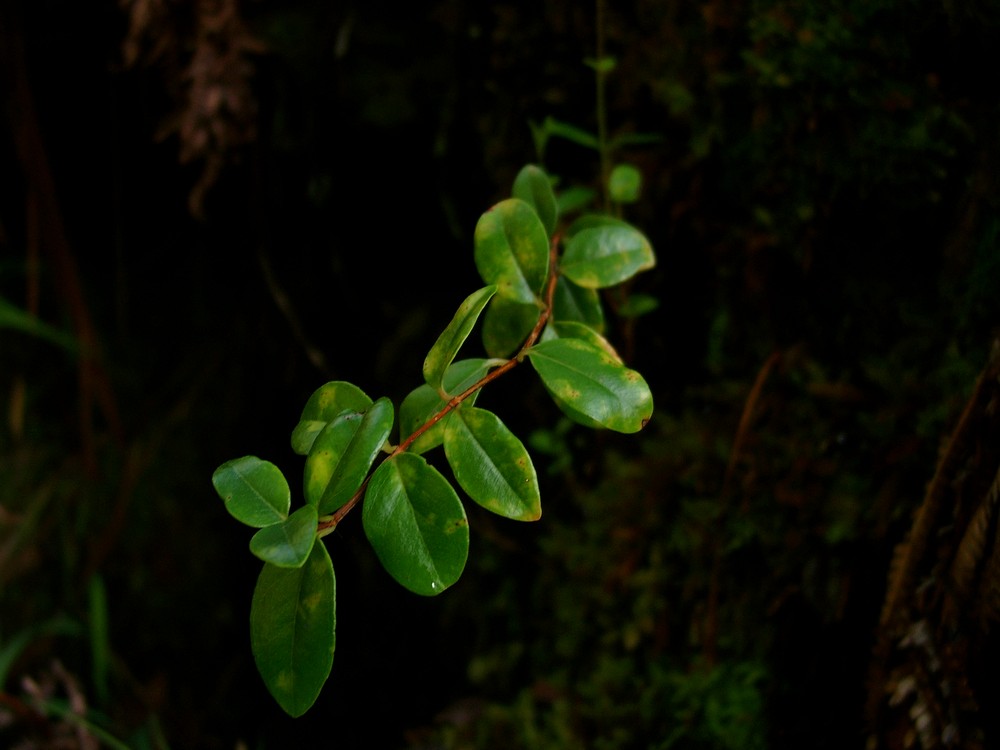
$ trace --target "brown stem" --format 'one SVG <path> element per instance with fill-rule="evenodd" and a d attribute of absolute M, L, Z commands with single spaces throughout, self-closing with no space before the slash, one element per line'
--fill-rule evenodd
<path fill-rule="evenodd" d="M 443 407 L 398 445 L 387 458 L 391 458 L 406 451 L 420 436 L 436 424 L 481 388 L 508 372 L 520 363 L 528 350 L 537 342 L 551 314 L 555 290 L 558 278 L 556 265 L 560 235 L 555 234 L 550 242 L 550 271 L 544 293 L 544 303 L 539 319 L 515 356 L 507 360 L 481 378 L 466 390 L 450 399 Z M 336 511 L 329 520 L 320 521 L 317 528 L 321 535 L 333 530 L 340 522 L 360 501 L 364 494 L 371 476 L 370 473 L 349 501 Z"/>
<path fill-rule="evenodd" d="M 733 443 L 720 492 L 722 511 L 728 510 L 736 468 L 765 384 L 775 366 L 781 361 L 782 353 L 779 349 L 771 354 L 760 369 L 745 402 Z M 713 534 L 711 540 L 711 565 L 705 615 L 702 632 L 703 649 L 708 666 L 712 667 L 716 664 L 719 626 L 719 606 L 721 579 L 723 568 L 723 534 L 719 533 Z M 723 511 L 719 517 L 718 524 L 724 524 L 726 515 Z M 748 510 L 744 502 L 743 513 Z"/>

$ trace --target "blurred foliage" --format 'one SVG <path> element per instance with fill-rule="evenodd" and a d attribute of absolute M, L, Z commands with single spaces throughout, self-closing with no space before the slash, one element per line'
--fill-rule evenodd
<path fill-rule="evenodd" d="M 618 64 L 609 86 L 609 119 L 619 132 L 660 132 L 664 143 L 635 153 L 648 172 L 651 194 L 635 211 L 656 213 L 675 250 L 675 268 L 664 270 L 666 291 L 678 293 L 670 313 L 704 340 L 705 326 L 725 315 L 731 357 L 764 356 L 775 342 L 783 345 L 807 338 L 834 359 L 848 361 L 890 339 L 902 337 L 912 318 L 955 306 L 942 292 L 981 274 L 967 262 L 976 236 L 963 236 L 984 212 L 995 210 L 995 105 L 971 83 L 979 72 L 995 69 L 995 55 L 985 42 L 997 28 L 963 14 L 890 0 L 816 5 L 792 2 L 724 3 L 638 2 L 609 8 L 606 34 Z M 519 3 L 501 3 L 493 42 L 503 51 L 516 42 L 556 50 L 574 36 L 590 33 L 576 10 L 546 4 L 546 25 Z M 492 88 L 514 92 L 520 97 L 510 113 L 552 111 L 573 122 L 589 92 L 571 83 L 584 75 L 564 68 L 558 77 L 575 98 L 563 102 L 540 82 L 532 88 L 514 82 L 522 71 L 504 57 L 486 79 Z M 555 171 L 579 178 L 593 172 L 584 151 L 565 153 Z M 951 328 L 964 346 L 986 346 L 955 316 Z M 488 119 L 491 132 L 515 128 L 496 125 L 500 110 Z M 690 300 L 692 287 L 712 297 Z"/>
<path fill-rule="evenodd" d="M 840 747 L 860 745 L 865 672 L 891 547 L 902 535 L 934 469 L 937 449 L 984 362 L 1000 311 L 983 293 L 997 286 L 995 105 L 969 77 L 994 66 L 998 16 L 893 2 L 635 3 L 612 11 L 607 29 L 618 65 L 609 88 L 611 119 L 623 132 L 661 131 L 664 144 L 635 150 L 654 194 L 633 209 L 658 212 L 667 252 L 656 333 L 663 336 L 661 382 L 679 382 L 684 390 L 665 393 L 674 416 L 658 415 L 644 456 L 605 458 L 586 470 L 590 481 L 572 481 L 572 466 L 588 454 L 563 430 L 537 434 L 532 445 L 569 476 L 568 510 L 546 521 L 529 567 L 536 572 L 524 591 L 502 582 L 489 608 L 495 623 L 469 666 L 470 698 L 442 712 L 436 727 L 414 732 L 413 747 Z M 546 29 L 526 23 L 526 10 L 511 2 L 498 11 L 497 43 L 511 42 L 516 27 L 543 48 L 578 15 L 549 5 Z M 522 109 L 553 110 L 569 121 L 565 105 L 540 87 Z M 570 165 L 583 151 L 554 156 L 563 172 L 580 177 Z"/>
<path fill-rule="evenodd" d="M 505 544 L 478 586 L 485 631 L 469 669 L 470 696 L 440 713 L 437 726 L 413 733 L 412 747 L 500 747 L 717 748 L 857 746 L 871 636 L 888 560 L 887 539 L 895 538 L 920 498 L 945 418 L 938 405 L 949 401 L 948 387 L 926 394 L 907 428 L 897 421 L 914 395 L 870 382 L 864 389 L 830 380 L 818 362 L 792 350 L 774 363 L 756 396 L 742 382 L 722 380 L 686 391 L 682 407 L 673 417 L 659 413 L 642 455 L 624 455 L 606 446 L 598 456 L 600 481 L 589 488 L 578 461 L 567 457 L 565 504 L 548 517 L 518 570 L 531 581 L 510 580 L 503 559 L 512 553 Z M 742 409 L 749 408 L 747 427 L 736 424 Z M 953 367 L 975 369 L 973 363 L 955 361 Z"/>

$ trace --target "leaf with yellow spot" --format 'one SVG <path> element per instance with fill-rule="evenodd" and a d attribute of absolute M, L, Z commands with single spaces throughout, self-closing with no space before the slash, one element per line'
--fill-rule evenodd
<path fill-rule="evenodd" d="M 495 414 L 483 409 L 464 406 L 453 413 L 445 431 L 444 446 L 446 456 L 460 486 L 474 501 L 490 511 L 514 520 L 533 521 L 541 517 L 540 495 L 536 473 L 530 458 L 523 444 L 501 421 Z"/>
<path fill-rule="evenodd" d="M 225 462 L 217 468 L 212 477 L 214 487 L 232 516 L 243 523 L 256 528 L 261 528 L 285 521 L 290 507 L 290 488 L 281 471 L 273 464 L 253 456 L 245 456 Z"/>
<path fill-rule="evenodd" d="M 623 433 L 636 432 L 643 428 L 653 413 L 653 401 L 649 387 L 639 373 L 628 368 L 613 356 L 595 344 L 576 338 L 556 338 L 536 345 L 526 352 L 552 398 L 567 415 L 590 426 L 599 426 Z"/>
<path fill-rule="evenodd" d="M 438 595 L 460 578 L 467 559 L 469 543 L 468 523 L 463 506 L 451 484 L 421 456 L 406 452 L 391 457 L 383 462 L 372 476 L 365 494 L 362 516 L 364 530 L 383 567 L 402 585 L 415 593 L 428 596 Z"/>
<path fill-rule="evenodd" d="M 552 321 L 547 325 L 542 337 L 542 342 L 559 338 L 574 338 L 586 341 L 601 349 L 616 360 L 621 361 L 621 357 L 611 345 L 609 341 L 591 327 L 583 323 L 572 321 Z"/>
<path fill-rule="evenodd" d="M 536 324 L 541 314 L 541 309 L 535 304 L 526 304 L 495 296 L 487 308 L 483 318 L 482 337 L 484 347 L 489 356 L 499 358 L 506 358 L 520 348 Z"/>
<path fill-rule="evenodd" d="M 319 516 L 332 513 L 347 503 L 360 487 L 389 435 L 394 422 L 394 410 L 390 399 L 380 397 L 363 415 L 347 411 L 328 424 L 315 439 L 307 456 L 304 475 L 304 493 L 308 504 L 316 506 Z"/>
<path fill-rule="evenodd" d="M 254 591 L 250 614 L 251 646 L 257 667 L 269 691 L 285 712 L 294 717 L 301 716 L 315 701 L 331 670 L 335 646 L 336 609 L 335 605 L 336 585 L 333 567 L 325 545 L 315 539 L 305 564 L 298 568 L 285 568 L 265 563 Z"/>
<path fill-rule="evenodd" d="M 291 442 L 292 448 L 297 454 L 307 456 L 318 433 L 330 422 L 345 411 L 364 412 L 372 405 L 372 399 L 356 386 L 346 381 L 331 381 L 316 389 L 308 400 L 301 414 L 300 419 L 292 433 Z"/>
<path fill-rule="evenodd" d="M 511 300 L 530 304 L 539 303 L 543 286 L 548 275 L 549 253 L 548 235 L 540 217 L 529 204 L 517 198 L 510 198 L 497 204 L 481 216 L 474 233 L 474 257 L 476 266 L 483 280 L 488 284 L 497 286 L 497 295 Z"/>
<path fill-rule="evenodd" d="M 289 516 L 284 522 L 268 526 L 259 530 L 250 541 L 250 549 L 253 554 L 263 561 L 279 567 L 294 568 L 301 567 L 309 556 L 316 535 L 318 519 L 316 507 L 307 504 Z"/>
<path fill-rule="evenodd" d="M 655 266 L 655 256 L 648 240 L 641 232 L 625 222 L 601 217 L 588 217 L 588 221 L 569 237 L 559 268 L 562 274 L 580 287 L 595 289 L 613 286 Z"/>

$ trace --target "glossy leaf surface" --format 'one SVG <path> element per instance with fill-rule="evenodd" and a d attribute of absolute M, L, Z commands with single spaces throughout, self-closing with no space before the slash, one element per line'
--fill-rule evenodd
<path fill-rule="evenodd" d="M 257 667 L 269 691 L 282 708 L 293 717 L 301 716 L 315 701 L 331 670 L 335 645 L 336 610 L 335 606 L 336 586 L 333 566 L 324 543 L 313 543 L 307 562 L 299 568 L 281 568 L 266 563 L 258 579 L 253 597 L 250 617 L 251 645 Z"/>
<path fill-rule="evenodd" d="M 549 250 L 548 236 L 541 220 L 530 205 L 517 198 L 510 198 L 499 203 L 482 215 L 475 229 L 475 262 L 480 275 L 487 284 L 496 284 L 498 296 L 524 303 L 537 303 L 548 272 Z"/>
<path fill-rule="evenodd" d="M 605 322 L 603 309 L 599 294 L 595 289 L 587 289 L 579 286 L 560 275 L 557 282 L 553 299 L 553 319 L 560 321 L 574 321 L 584 323 L 600 333 L 604 330 Z"/>
<path fill-rule="evenodd" d="M 330 381 L 313 392 L 302 411 L 299 421 L 293 431 L 291 441 L 293 450 L 299 455 L 307 455 L 317 435 L 327 424 L 344 411 L 363 412 L 371 406 L 372 400 L 362 391 L 353 384 L 342 381 Z"/>
<path fill-rule="evenodd" d="M 604 429 L 604 425 L 591 418 L 576 408 L 570 403 L 560 398 L 551 391 L 549 391 L 550 396 L 561 411 L 574 422 L 590 429 Z"/>
<path fill-rule="evenodd" d="M 543 342 L 529 349 L 527 354 L 550 394 L 569 416 L 579 414 L 606 428 L 625 433 L 638 432 L 651 417 L 653 406 L 652 396 L 646 383 L 639 373 L 626 367 L 612 356 L 593 344 L 574 338 L 561 338 Z"/>
<path fill-rule="evenodd" d="M 356 412 L 347 412 L 341 414 L 326 425 L 314 439 L 305 462 L 303 481 L 305 498 L 307 503 L 314 506 L 318 505 L 338 467 L 341 459 L 357 432 L 364 414 Z"/>
<path fill-rule="evenodd" d="M 612 357 L 617 361 L 621 362 L 621 357 L 608 341 L 592 328 L 582 323 L 574 321 L 553 321 L 547 326 L 541 340 L 546 341 L 561 338 L 571 338 L 580 339 L 589 343 L 600 349 Z"/>
<path fill-rule="evenodd" d="M 437 392 L 443 390 L 443 380 L 445 373 L 474 327 L 483 309 L 496 292 L 496 285 L 490 285 L 474 292 L 464 300 L 452 320 L 433 345 L 423 364 L 423 373 L 426 383 Z"/>
<path fill-rule="evenodd" d="M 557 198 L 557 203 L 559 215 L 564 216 L 584 209 L 592 205 L 596 197 L 596 193 L 593 189 L 575 186 L 567 189 L 558 193 Z"/>
<path fill-rule="evenodd" d="M 393 404 L 386 398 L 380 398 L 361 416 L 349 413 L 335 419 L 318 435 L 306 460 L 304 483 L 307 503 L 316 505 L 319 516 L 333 512 L 347 503 L 360 487 L 379 452 L 389 436 L 394 420 Z"/>
<path fill-rule="evenodd" d="M 429 596 L 439 594 L 459 579 L 464 568 L 468 553 L 469 541 L 468 523 L 463 506 L 451 484 L 420 456 L 407 452 L 391 457 L 381 464 L 370 480 L 365 496 L 362 519 L 366 534 L 382 565 L 397 582 L 415 593 Z"/>
<path fill-rule="evenodd" d="M 434 389 L 427 385 L 422 385 L 412 391 L 404 399 L 400 407 L 400 431 L 402 439 L 407 438 L 445 406 L 446 402 Z M 452 396 L 461 394 L 488 373 L 488 361 L 484 359 L 469 359 L 454 362 L 445 373 L 443 380 L 444 389 Z M 436 447 L 443 442 L 444 424 L 450 417 L 450 413 L 418 437 L 408 450 L 418 454 L 423 453 Z M 466 403 L 473 404 L 478 397 L 478 391 L 467 399 Z"/>
<path fill-rule="evenodd" d="M 651 246 L 643 234 L 631 226 L 625 225 L 608 224 L 584 229 L 576 233 L 568 240 L 560 266 L 561 272 L 572 281 L 582 287 L 596 289 L 615 285 L 655 265 L 655 257 Z"/>
<path fill-rule="evenodd" d="M 596 150 L 600 150 L 600 142 L 597 136 L 576 126 L 547 115 L 541 126 L 544 130 L 547 137 L 556 136 L 567 140 L 581 146 Z"/>
<path fill-rule="evenodd" d="M 444 447 L 446 456 L 460 486 L 476 502 L 490 511 L 514 520 L 533 521 L 541 516 L 540 494 L 535 469 L 523 444 L 501 421 L 496 415 L 483 409 L 463 406 L 452 415 L 445 432 Z"/>
<path fill-rule="evenodd" d="M 549 177 L 542 169 L 534 165 L 527 165 L 520 170 L 513 183 L 512 192 L 513 197 L 521 199 L 530 205 L 538 215 L 547 233 L 551 237 L 554 231 L 558 218 L 558 207 Z"/>
<path fill-rule="evenodd" d="M 541 313 L 540 309 L 535 303 L 527 304 L 511 301 L 501 297 L 495 297 L 487 308 L 484 317 L 482 332 L 483 344 L 486 351 L 491 357 L 504 358 L 511 356 L 519 349 L 536 324 Z"/>
<path fill-rule="evenodd" d="M 572 222 L 566 232 L 566 237 L 570 238 L 584 230 L 589 229 L 611 226 L 616 227 L 631 228 L 631 225 L 625 221 L 606 214 L 596 213 L 588 213 L 580 216 Z"/>
<path fill-rule="evenodd" d="M 290 491 L 288 483 L 279 469 L 273 464 L 253 456 L 246 456 L 223 463 L 213 474 L 212 482 L 230 514 L 239 521 L 252 527 L 259 528 L 284 521 L 290 507 Z"/>
<path fill-rule="evenodd" d="M 282 523 L 270 525 L 259 530 L 250 541 L 250 550 L 257 557 L 263 561 L 279 567 L 299 568 L 308 557 L 316 537 L 318 517 L 315 506 L 306 505 L 294 512 Z"/>

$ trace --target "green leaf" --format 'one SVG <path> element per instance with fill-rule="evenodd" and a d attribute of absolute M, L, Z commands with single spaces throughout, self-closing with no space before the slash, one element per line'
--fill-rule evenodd
<path fill-rule="evenodd" d="M 527 165 L 520 170 L 513 183 L 512 192 L 513 197 L 521 199 L 530 205 L 538 215 L 549 237 L 553 234 L 558 218 L 558 208 L 551 181 L 546 173 L 540 168 L 534 165 Z"/>
<path fill-rule="evenodd" d="M 605 325 L 604 313 L 599 294 L 596 290 L 583 288 L 568 280 L 564 276 L 560 276 L 557 282 L 553 300 L 553 319 L 560 321 L 574 321 L 584 323 L 598 332 L 603 332 Z"/>
<path fill-rule="evenodd" d="M 547 326 L 542 338 L 543 341 L 553 340 L 559 338 L 573 338 L 585 341 L 602 350 L 617 361 L 621 362 L 621 358 L 610 342 L 590 327 L 577 321 L 553 321 Z"/>
<path fill-rule="evenodd" d="M 252 527 L 259 528 L 284 521 L 290 507 L 290 491 L 288 483 L 279 469 L 273 464 L 253 456 L 246 456 L 223 463 L 213 474 L 212 480 L 214 487 L 232 516 L 243 523 Z"/>
<path fill-rule="evenodd" d="M 561 338 L 540 343 L 528 350 L 527 354 L 550 394 L 570 417 L 581 416 L 611 430 L 626 433 L 636 432 L 644 427 L 652 413 L 653 405 L 652 396 L 646 383 L 639 373 L 628 368 L 600 348 L 583 340 L 571 338 Z"/>
<path fill-rule="evenodd" d="M 460 486 L 476 502 L 492 512 L 514 520 L 533 521 L 541 517 L 540 496 L 535 468 L 522 442 L 492 412 L 462 405 L 452 416 L 445 431 L 444 448 L 447 459 Z"/>
<path fill-rule="evenodd" d="M 474 327 L 483 309 L 498 289 L 494 284 L 479 290 L 468 296 L 460 306 L 452 320 L 433 345 L 423 364 L 423 375 L 427 384 L 436 391 L 440 392 L 443 388 L 443 380 L 445 373 Z"/>
<path fill-rule="evenodd" d="M 619 203 L 633 203 L 637 201 L 640 194 L 642 182 L 642 176 L 640 171 L 632 165 L 620 164 L 613 168 L 609 177 L 608 191 L 612 201 Z"/>
<path fill-rule="evenodd" d="M 565 235 L 567 239 L 572 237 L 584 230 L 602 227 L 617 227 L 632 228 L 632 225 L 625 221 L 605 214 L 595 213 L 587 213 L 575 219 L 566 231 Z"/>
<path fill-rule="evenodd" d="M 607 340 L 588 327 L 577 322 L 554 322 L 547 325 L 542 337 L 542 341 L 549 341 L 561 338 L 574 338 L 581 339 L 605 351 L 616 360 L 620 361 L 620 357 Z M 603 429 L 604 425 L 589 417 L 571 404 L 550 391 L 550 395 L 561 411 L 568 416 L 575 422 L 591 429 Z"/>
<path fill-rule="evenodd" d="M 659 307 L 659 300 L 651 295 L 641 294 L 635 294 L 629 296 L 621 306 L 617 310 L 618 315 L 629 318 L 636 318 L 649 313 L 655 310 Z"/>
<path fill-rule="evenodd" d="M 590 205 L 596 197 L 596 191 L 590 188 L 581 187 L 577 186 L 568 188 L 558 194 L 557 199 L 558 213 L 563 216 L 582 209 Z"/>
<path fill-rule="evenodd" d="M 487 308 L 484 317 L 482 332 L 483 344 L 486 351 L 491 357 L 502 358 L 508 357 L 519 349 L 538 321 L 541 311 L 536 304 L 525 304 L 508 300 L 501 297 L 495 297 Z"/>
<path fill-rule="evenodd" d="M 394 419 L 393 404 L 386 398 L 380 398 L 362 416 L 351 412 L 343 414 L 324 428 L 316 438 L 306 460 L 304 476 L 304 492 L 308 504 L 317 506 L 318 515 L 325 515 L 335 511 L 347 503 L 359 488 L 390 433 Z"/>
<path fill-rule="evenodd" d="M 539 161 L 543 160 L 549 137 L 549 134 L 544 123 L 539 123 L 534 120 L 529 119 L 528 123 L 531 133 L 536 155 Z"/>
<path fill-rule="evenodd" d="M 304 564 L 309 555 L 316 537 L 318 517 L 315 505 L 306 505 L 294 512 L 282 523 L 276 524 L 260 529 L 250 541 L 250 549 L 253 554 L 264 562 L 283 568 L 298 568 Z"/>
<path fill-rule="evenodd" d="M 580 286 L 587 288 L 602 288 L 615 285 L 656 264 L 652 248 L 644 235 L 631 226 L 605 225 L 581 230 L 569 239 L 560 266 L 561 273 Z"/>
<path fill-rule="evenodd" d="M 600 74 L 606 74 L 612 72 L 615 68 L 617 64 L 616 58 L 612 56 L 606 56 L 601 58 L 585 58 L 584 63 L 596 72 Z"/>
<path fill-rule="evenodd" d="M 439 594 L 459 579 L 468 556 L 469 536 L 468 523 L 463 506 L 449 482 L 420 456 L 410 453 L 402 453 L 388 459 L 379 466 L 369 483 L 365 497 L 362 520 L 366 534 L 382 565 L 397 582 L 415 593 L 429 596 Z"/>
<path fill-rule="evenodd" d="M 304 493 L 307 504 L 317 506 L 322 498 L 344 454 L 357 432 L 364 413 L 346 412 L 339 415 L 325 426 L 313 441 L 305 462 L 303 479 Z"/>
<path fill-rule="evenodd" d="M 434 389 L 427 385 L 421 385 L 406 396 L 400 406 L 400 434 L 403 439 L 407 438 L 445 406 L 446 402 Z M 490 362 L 485 359 L 470 359 L 455 361 L 445 373 L 443 380 L 444 387 L 448 394 L 459 395 L 472 386 L 488 373 Z M 418 437 L 408 450 L 418 454 L 423 453 L 436 447 L 443 442 L 444 424 L 450 417 L 450 413 Z M 466 403 L 473 404 L 478 397 L 478 390 L 468 398 Z"/>
<path fill-rule="evenodd" d="M 550 396 L 561 411 L 574 422 L 590 429 L 604 429 L 604 425 L 591 418 L 577 409 L 570 403 L 560 398 L 550 391 Z"/>
<path fill-rule="evenodd" d="M 548 116 L 543 122 L 541 127 L 547 137 L 554 136 L 560 137 L 581 146 L 595 150 L 600 150 L 600 141 L 595 135 L 578 127 Z"/>
<path fill-rule="evenodd" d="M 539 216 L 531 206 L 517 198 L 510 198 L 499 203 L 482 215 L 475 229 L 475 262 L 480 275 L 487 284 L 495 284 L 499 296 L 519 302 L 541 304 L 539 298 L 548 273 L 549 253 L 548 236 Z"/>
<path fill-rule="evenodd" d="M 331 560 L 324 544 L 314 541 L 306 563 L 298 568 L 282 568 L 269 564 L 264 564 L 255 589 L 250 613 L 251 645 L 257 667 L 269 691 L 284 711 L 294 717 L 301 716 L 315 701 L 331 670 L 335 646 L 336 606 L 336 582 Z"/>
<path fill-rule="evenodd" d="M 308 454 L 314 440 L 322 429 L 344 411 L 363 412 L 371 406 L 372 400 L 362 391 L 351 383 L 340 381 L 331 381 L 318 388 L 310 397 L 303 410 L 299 421 L 292 434 L 292 447 L 296 454 L 304 456 Z"/>
<path fill-rule="evenodd" d="M 0 328 L 9 328 L 14 329 L 56 345 L 71 353 L 77 353 L 79 349 L 78 341 L 69 333 L 54 327 L 42 321 L 35 316 L 0 297 Z"/>

